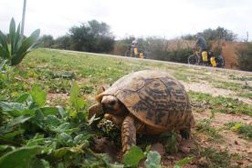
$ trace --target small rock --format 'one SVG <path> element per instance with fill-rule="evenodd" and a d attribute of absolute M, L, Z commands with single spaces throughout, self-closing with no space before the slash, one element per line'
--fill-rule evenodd
<path fill-rule="evenodd" d="M 239 163 L 237 164 L 242 165 L 243 163 L 243 161 L 241 160 L 237 160 L 236 163 Z"/>
<path fill-rule="evenodd" d="M 208 166 L 209 165 L 206 157 L 202 157 L 198 160 L 198 164 L 201 166 Z"/>
<path fill-rule="evenodd" d="M 163 144 L 159 143 L 154 143 L 156 144 L 152 144 L 151 149 L 151 150 L 156 151 L 160 154 L 161 158 L 165 153 L 165 150 Z"/>
<path fill-rule="evenodd" d="M 174 156 L 167 156 L 167 159 L 172 161 L 176 159 L 175 158 Z"/>
<path fill-rule="evenodd" d="M 190 153 L 190 149 L 191 151 L 190 147 L 180 147 L 180 149 L 183 153 L 187 154 Z"/>
<path fill-rule="evenodd" d="M 249 149 L 248 152 L 249 155 L 252 155 L 252 149 Z"/>
<path fill-rule="evenodd" d="M 238 140 L 237 142 L 235 139 L 234 144 L 239 145 Z"/>
<path fill-rule="evenodd" d="M 229 166 L 234 167 L 239 167 L 239 164 L 237 163 L 231 163 L 231 165 Z"/>

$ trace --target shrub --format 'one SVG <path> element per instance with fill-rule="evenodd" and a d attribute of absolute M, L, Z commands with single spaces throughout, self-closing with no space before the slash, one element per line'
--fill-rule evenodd
<path fill-rule="evenodd" d="M 7 60 L 8 64 L 12 66 L 18 65 L 20 63 L 27 53 L 28 53 L 35 47 L 37 43 L 36 43 L 39 37 L 40 31 L 39 29 L 35 30 L 30 36 L 26 38 L 22 36 L 20 28 L 20 23 L 17 28 L 16 30 L 16 25 L 14 20 L 12 17 L 9 28 L 9 34 L 8 36 L 1 32 L 0 30 L 0 57 L 1 61 L 6 60 Z"/>
<path fill-rule="evenodd" d="M 252 44 L 251 42 L 249 43 L 250 42 L 246 43 L 245 47 L 240 49 L 238 49 L 238 64 L 241 70 L 252 71 Z"/>

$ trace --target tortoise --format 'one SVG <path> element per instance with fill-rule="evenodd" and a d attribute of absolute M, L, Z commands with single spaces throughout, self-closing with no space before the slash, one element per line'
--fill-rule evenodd
<path fill-rule="evenodd" d="M 182 138 L 186 139 L 190 138 L 191 130 L 195 122 L 191 109 L 191 107 L 188 96 L 182 84 L 177 80 L 166 72 L 158 70 L 141 70 L 143 71 L 134 72 L 122 77 L 106 90 L 96 96 L 98 103 L 89 108 L 89 119 L 95 115 L 98 116 L 103 116 L 107 119 L 112 121 L 113 123 L 121 128 L 121 134 L 122 152 L 125 153 L 129 150 L 131 146 L 136 144 L 136 134 L 145 134 L 154 135 L 166 132 L 175 131 L 180 133 Z"/>

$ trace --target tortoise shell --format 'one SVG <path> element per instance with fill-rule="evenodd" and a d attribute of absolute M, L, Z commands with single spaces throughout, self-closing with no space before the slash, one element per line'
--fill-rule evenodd
<path fill-rule="evenodd" d="M 190 128 L 194 120 L 192 115 L 191 108 L 188 96 L 185 90 L 183 85 L 173 77 L 168 74 L 167 72 L 154 70 L 144 70 L 129 74 L 123 77 L 118 80 L 109 88 L 97 96 L 96 98 L 98 102 L 101 102 L 102 97 L 105 95 L 112 95 L 116 97 L 123 103 L 130 113 L 134 115 L 136 118 L 150 127 L 154 130 L 159 129 L 159 133 L 166 130 L 176 130 L 186 128 Z"/>

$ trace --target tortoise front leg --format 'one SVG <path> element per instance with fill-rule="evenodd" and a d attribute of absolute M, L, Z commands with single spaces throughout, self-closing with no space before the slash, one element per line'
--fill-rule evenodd
<path fill-rule="evenodd" d="M 97 104 L 96 104 L 90 107 L 88 110 L 89 111 L 88 118 L 89 120 L 92 116 L 93 118 L 93 115 L 97 115 L 95 116 L 98 117 L 104 114 L 102 107 L 103 106 L 99 103 Z"/>
<path fill-rule="evenodd" d="M 124 120 L 122 124 L 121 130 L 121 134 L 122 150 L 123 154 L 125 154 L 130 148 L 132 146 L 136 144 L 136 129 L 134 121 L 134 118 L 131 116 L 127 116 Z"/>
<path fill-rule="evenodd" d="M 121 123 L 122 124 L 125 117 L 123 116 L 116 116 L 112 114 L 106 114 L 105 113 L 104 118 L 111 121 L 116 125 L 120 127 L 121 127 Z"/>

